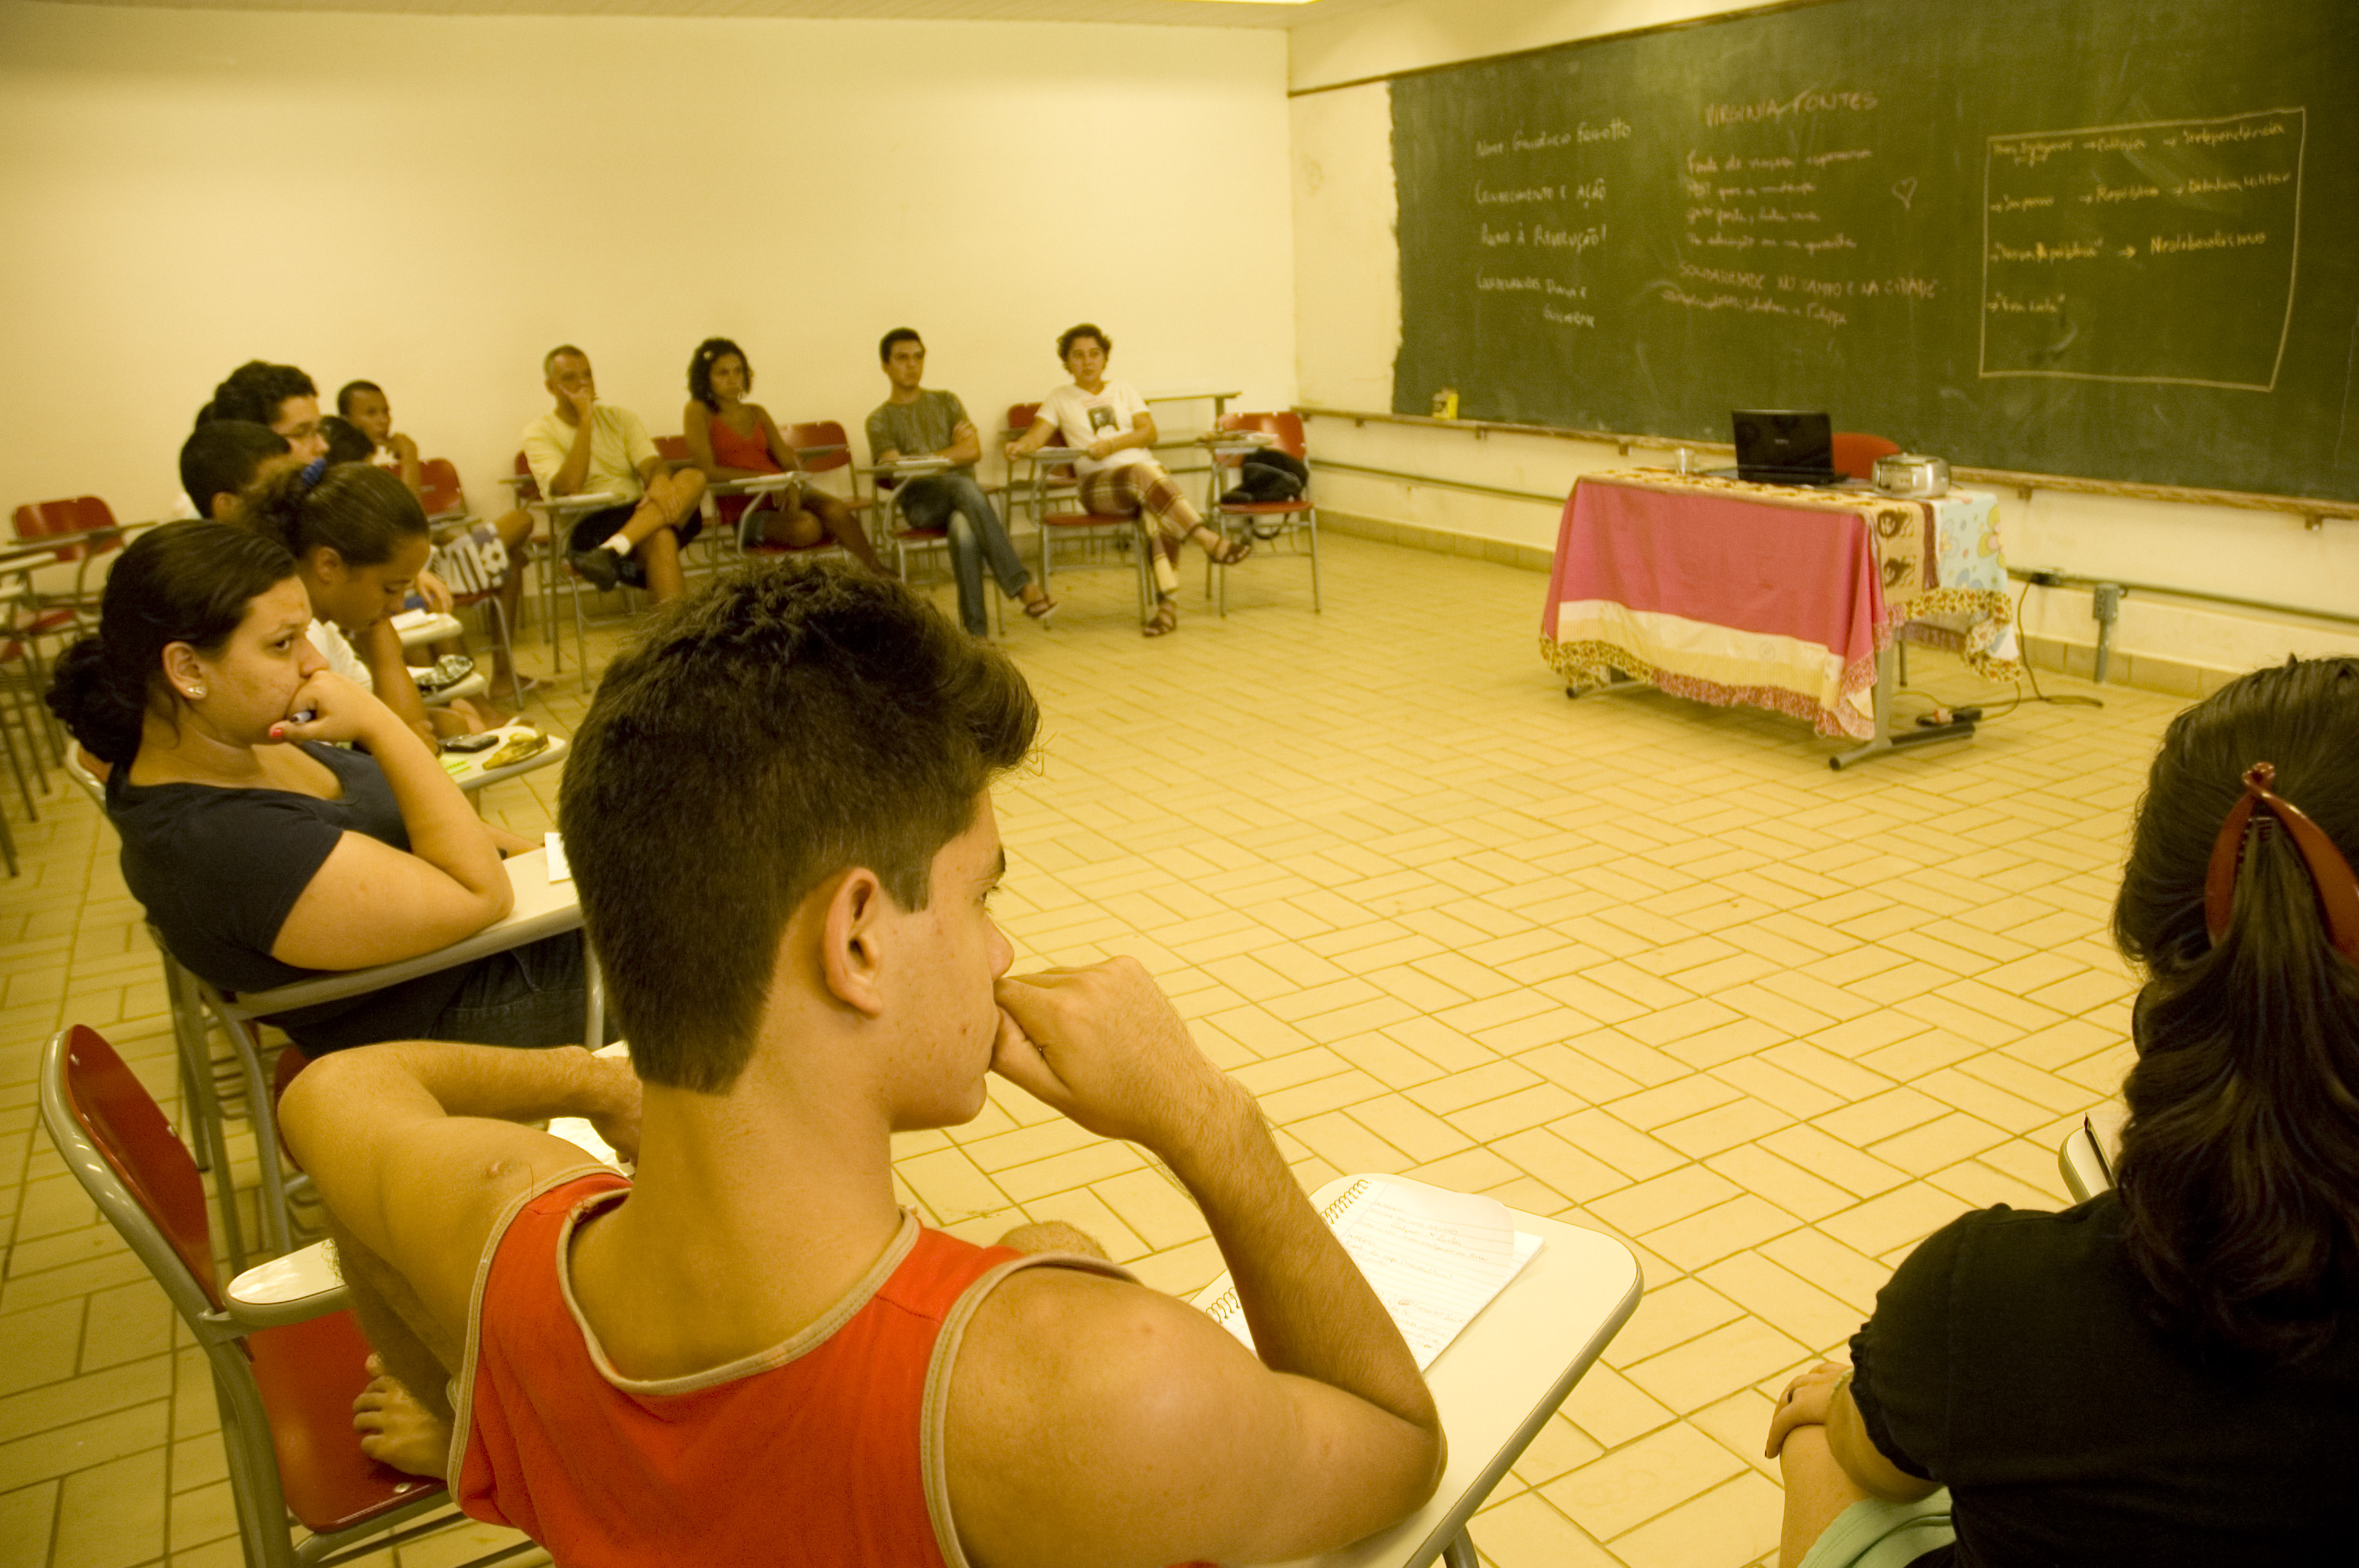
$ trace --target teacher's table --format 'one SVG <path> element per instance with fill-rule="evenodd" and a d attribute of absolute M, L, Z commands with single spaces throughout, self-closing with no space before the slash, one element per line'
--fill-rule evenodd
<path fill-rule="evenodd" d="M 1565 506 L 1543 620 L 1542 655 L 1573 693 L 1622 678 L 1714 705 L 1750 704 L 1810 720 L 1821 734 L 1863 741 L 1863 747 L 1829 759 L 1834 768 L 1898 747 L 1971 737 L 1971 720 L 1893 734 L 1889 701 L 1898 680 L 1894 643 L 1904 624 L 1927 616 L 1908 636 L 1951 647 L 1985 677 L 2008 680 L 2019 672 L 1991 495 L 1960 491 L 1937 502 L 1902 500 L 1863 489 L 1781 487 L 1658 470 L 1617 470 L 1582 476 Z"/>

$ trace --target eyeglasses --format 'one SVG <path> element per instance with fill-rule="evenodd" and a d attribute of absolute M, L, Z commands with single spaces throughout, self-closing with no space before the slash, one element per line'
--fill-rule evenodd
<path fill-rule="evenodd" d="M 2208 935 L 2215 946 L 2224 937 L 2233 917 L 2235 889 L 2250 836 L 2281 826 L 2301 855 L 2317 891 L 2329 944 L 2351 962 L 2359 963 L 2359 878 L 2330 838 L 2301 811 L 2273 792 L 2275 765 L 2259 762 L 2244 773 L 2245 791 L 2225 818 L 2209 860 L 2205 882 L 2205 916 Z M 2270 817 L 2256 823 L 2256 810 L 2266 810 Z"/>

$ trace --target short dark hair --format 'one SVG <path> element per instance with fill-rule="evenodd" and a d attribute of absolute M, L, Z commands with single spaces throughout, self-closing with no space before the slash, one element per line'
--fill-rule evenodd
<path fill-rule="evenodd" d="M 310 376 L 297 367 L 255 360 L 237 368 L 216 387 L 212 399 L 198 416 L 200 424 L 215 420 L 242 420 L 267 427 L 277 421 L 281 406 L 291 397 L 318 397 L 318 388 Z"/>
<path fill-rule="evenodd" d="M 162 675 L 161 654 L 172 643 L 187 643 L 206 657 L 217 656 L 255 598 L 295 575 L 296 565 L 287 552 L 258 534 L 228 524 L 190 521 L 165 524 L 140 535 L 124 550 L 103 589 L 98 630 L 69 647 L 58 661 L 46 703 L 82 746 L 114 768 L 128 766 L 138 753 L 144 716 L 152 703 L 179 701 Z"/>
<path fill-rule="evenodd" d="M 560 357 L 570 356 L 584 359 L 585 363 L 590 362 L 587 353 L 576 346 L 567 343 L 552 348 L 544 355 L 543 367 L 545 380 L 553 375 L 554 363 Z"/>
<path fill-rule="evenodd" d="M 375 440 L 342 416 L 332 415 L 323 417 L 321 423 L 321 433 L 326 443 L 325 460 L 330 466 L 368 461 L 375 450 Z"/>
<path fill-rule="evenodd" d="M 922 350 L 923 342 L 919 334 L 913 328 L 900 327 L 888 331 L 880 341 L 879 350 L 880 362 L 889 362 L 896 344 L 904 341 L 917 342 Z"/>
<path fill-rule="evenodd" d="M 315 472 L 311 466 L 281 471 L 247 500 L 245 525 L 273 540 L 299 562 L 315 547 L 333 548 L 347 565 L 365 568 L 389 560 L 405 541 L 429 535 L 429 527 L 419 500 L 394 472 L 367 463 L 347 463 Z"/>
<path fill-rule="evenodd" d="M 359 394 L 365 392 L 384 395 L 383 387 L 371 381 L 357 379 L 348 383 L 337 392 L 335 400 L 337 416 L 349 419 L 353 401 Z"/>
<path fill-rule="evenodd" d="M 833 873 L 869 868 L 903 909 L 925 907 L 935 855 L 972 824 L 979 797 L 994 775 L 1023 760 L 1037 731 L 1038 708 L 1023 676 L 1002 652 L 972 639 L 902 583 L 835 564 L 777 563 L 740 569 L 660 609 L 634 644 L 611 664 L 571 743 L 558 809 L 589 935 L 643 1079 L 712 1094 L 728 1088 L 748 1062 L 782 932 L 802 900 Z"/>
<path fill-rule="evenodd" d="M 185 492 L 201 516 L 211 517 L 212 498 L 219 494 L 242 495 L 252 484 L 261 465 L 271 457 L 286 455 L 291 449 L 288 441 L 263 424 L 244 420 L 219 420 L 200 424 L 184 442 L 179 457 L 179 473 Z"/>
<path fill-rule="evenodd" d="M 1090 338 L 1096 341 L 1103 353 L 1110 357 L 1113 346 L 1110 339 L 1098 326 L 1085 321 L 1070 328 L 1060 334 L 1058 340 L 1058 356 L 1060 363 L 1070 356 L 1073 344 L 1082 338 Z"/>
<path fill-rule="evenodd" d="M 721 337 L 712 337 L 702 341 L 692 353 L 688 373 L 688 385 L 692 398 L 711 411 L 719 412 L 718 402 L 712 390 L 712 371 L 718 359 L 731 355 L 737 357 L 745 368 L 749 389 L 752 376 L 750 362 L 734 341 Z"/>
<path fill-rule="evenodd" d="M 2212 849 L 2254 763 L 2275 764 L 2274 792 L 2308 816 L 2348 860 L 2359 864 L 2359 657 L 2300 660 L 2246 675 L 2177 717 L 2168 729 L 2137 810 L 2113 923 L 2117 945 L 2147 977 L 2133 1015 L 2138 1056 L 2124 1086 L 2129 1110 L 2118 1174 L 2125 1254 L 2152 1292 L 2157 1321 L 2197 1343 L 2277 1361 L 2296 1361 L 2326 1348 L 2359 1298 L 2359 967 L 2329 946 L 2319 886 L 2289 837 L 2259 813 L 2245 840 L 2228 926 L 2216 945 L 2208 935 L 2204 890 Z"/>

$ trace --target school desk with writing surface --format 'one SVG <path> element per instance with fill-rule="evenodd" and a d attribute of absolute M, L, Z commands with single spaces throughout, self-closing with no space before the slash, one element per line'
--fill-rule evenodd
<path fill-rule="evenodd" d="M 1835 769 L 1899 747 L 1971 738 L 1971 721 L 1893 733 L 1890 699 L 1899 682 L 1896 641 L 1900 633 L 1953 647 L 1979 675 L 2004 681 L 2020 672 L 1990 494 L 1960 491 L 1939 502 L 1910 501 L 1849 487 L 1792 488 L 1647 469 L 1582 475 L 1565 506 L 1543 620 L 1542 656 L 1567 682 L 1569 695 L 1622 678 L 1714 705 L 1750 704 L 1810 720 L 1820 733 L 1866 742 L 1829 761 Z"/>
<path fill-rule="evenodd" d="M 1448 1469 L 1433 1498 L 1410 1519 L 1341 1551 L 1309 1561 L 1321 1568 L 1419 1568 L 1445 1557 L 1453 1568 L 1473 1568 L 1475 1558 L 1464 1527 L 1634 1311 L 1643 1287 L 1636 1259 L 1620 1242 L 1594 1231 L 1509 1209 L 1516 1229 L 1541 1238 L 1541 1249 L 1438 1357 L 1425 1374 L 1449 1437 Z M 1404 1176 L 1342 1176 L 1312 1195 L 1313 1205 L 1323 1209 L 1362 1180 L 1423 1188 Z M 1192 1299 L 1201 1307 L 1214 1302 L 1231 1287 L 1226 1272 Z"/>

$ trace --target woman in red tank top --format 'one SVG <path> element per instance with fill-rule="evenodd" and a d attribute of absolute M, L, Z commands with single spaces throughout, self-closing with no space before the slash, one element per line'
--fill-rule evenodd
<path fill-rule="evenodd" d="M 800 470 L 800 460 L 764 406 L 745 401 L 753 379 L 745 353 L 733 341 L 715 337 L 698 345 L 689 367 L 690 398 L 683 410 L 682 430 L 692 458 L 710 482 Z M 839 498 L 807 486 L 800 491 L 780 492 L 750 503 L 743 496 L 718 497 L 723 523 L 735 525 L 741 549 L 766 545 L 801 549 L 833 540 L 872 572 L 891 575 L 875 552 L 854 512 Z"/>

